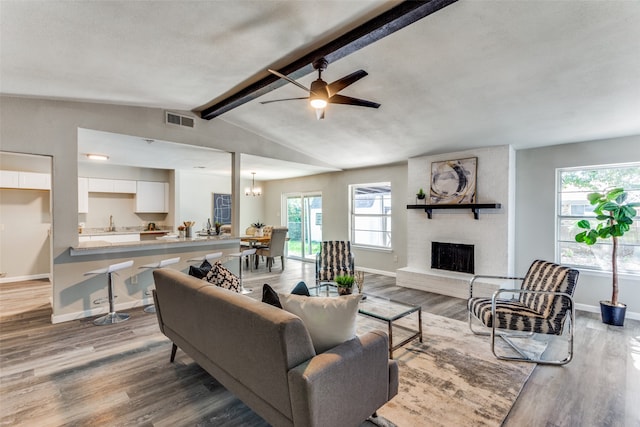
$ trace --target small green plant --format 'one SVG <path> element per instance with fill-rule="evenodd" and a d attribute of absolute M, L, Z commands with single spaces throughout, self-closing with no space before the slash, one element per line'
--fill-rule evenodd
<path fill-rule="evenodd" d="M 352 287 L 354 283 L 354 276 L 348 275 L 340 275 L 335 277 L 335 281 L 338 287 Z"/>
<path fill-rule="evenodd" d="M 637 214 L 634 208 L 640 206 L 640 203 L 625 203 L 627 198 L 627 194 L 623 188 L 614 188 L 604 193 L 588 193 L 587 198 L 592 206 L 595 206 L 594 211 L 597 223 L 593 229 L 589 220 L 582 220 L 577 223 L 578 228 L 585 229 L 574 237 L 577 242 L 584 243 L 588 245 L 592 245 L 596 243 L 598 239 L 612 239 L 612 290 L 611 305 L 618 305 L 618 289 L 617 256 L 618 238 L 623 236 L 629 230 L 634 218 Z"/>
<path fill-rule="evenodd" d="M 252 227 L 259 228 L 257 229 L 264 227 L 265 225 L 265 224 L 258 221 L 256 222 L 252 224 L 251 223 Z"/>
<path fill-rule="evenodd" d="M 418 199 L 423 199 L 427 196 L 426 195 L 423 190 L 421 187 L 416 195 Z"/>

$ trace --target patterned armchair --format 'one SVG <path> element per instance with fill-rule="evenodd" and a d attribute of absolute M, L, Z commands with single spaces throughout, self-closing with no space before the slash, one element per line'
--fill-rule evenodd
<path fill-rule="evenodd" d="M 351 251 L 350 241 L 323 241 L 320 246 L 320 250 L 316 255 L 316 285 L 320 285 L 323 282 L 332 282 L 336 276 L 343 275 L 354 275 L 355 267 L 354 260 L 354 256 Z"/>
<path fill-rule="evenodd" d="M 540 260 L 535 260 L 524 278 L 477 275 L 470 280 L 470 296 L 468 300 L 469 326 L 474 334 L 491 336 L 491 350 L 498 359 L 521 361 L 554 365 L 562 365 L 569 362 L 573 355 L 574 309 L 573 296 L 579 273 L 577 270 Z M 568 316 L 569 328 L 567 336 L 568 352 L 563 360 L 543 360 L 537 356 L 529 354 L 509 338 L 533 336 L 535 334 L 561 335 Z M 500 289 L 494 293 L 492 297 L 473 297 L 473 283 L 480 278 L 522 280 L 520 289 Z M 496 352 L 495 343 L 495 336 L 503 338 L 521 357 L 508 356 Z M 473 324 L 476 320 L 492 330 L 490 332 L 473 330 Z M 500 298 L 505 294 L 516 294 L 514 298 Z"/>

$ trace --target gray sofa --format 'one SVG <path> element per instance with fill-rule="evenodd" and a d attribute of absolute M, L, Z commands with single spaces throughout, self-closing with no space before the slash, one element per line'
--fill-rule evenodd
<path fill-rule="evenodd" d="M 396 394 L 398 389 L 398 368 L 396 362 L 388 359 L 388 336 L 382 331 L 370 332 L 341 344 L 321 354 L 316 355 L 309 334 L 300 318 L 286 311 L 237 293 L 216 287 L 181 272 L 169 269 L 156 269 L 154 273 L 155 284 L 154 297 L 160 329 L 174 344 L 171 357 L 172 362 L 178 347 L 236 396 L 273 426 L 325 426 L 329 427 L 358 426 Z"/>

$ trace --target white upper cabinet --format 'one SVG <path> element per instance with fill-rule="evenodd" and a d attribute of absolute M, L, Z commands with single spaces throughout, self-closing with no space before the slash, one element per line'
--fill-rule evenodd
<path fill-rule="evenodd" d="M 51 175 L 44 173 L 20 172 L 20 188 L 51 190 Z"/>
<path fill-rule="evenodd" d="M 0 173 L 0 187 L 5 188 L 19 188 L 19 171 L 6 171 L 2 170 Z"/>
<path fill-rule="evenodd" d="M 88 178 L 78 177 L 78 213 L 88 213 L 89 209 L 88 181 Z"/>
<path fill-rule="evenodd" d="M 51 175 L 47 173 L 21 172 L 16 171 L 0 171 L 0 187 L 5 188 L 35 189 L 46 190 L 51 190 Z"/>
<path fill-rule="evenodd" d="M 164 182 L 137 181 L 137 190 L 135 198 L 136 210 L 137 213 L 167 213 L 169 210 L 169 183 Z"/>
<path fill-rule="evenodd" d="M 136 194 L 136 181 L 128 180 L 120 180 L 96 178 L 88 178 L 88 191 L 91 192 L 114 193 L 121 193 Z"/>

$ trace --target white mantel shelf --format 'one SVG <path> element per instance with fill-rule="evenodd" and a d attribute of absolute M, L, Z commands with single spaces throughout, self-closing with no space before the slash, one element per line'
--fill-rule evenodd
<path fill-rule="evenodd" d="M 444 204 L 440 205 L 426 204 L 417 204 L 407 205 L 407 209 L 423 209 L 427 213 L 428 219 L 432 219 L 432 210 L 436 209 L 470 209 L 473 213 L 475 221 L 479 219 L 479 209 L 501 209 L 501 203 L 486 203 L 484 204 L 464 204 L 448 205 Z"/>

